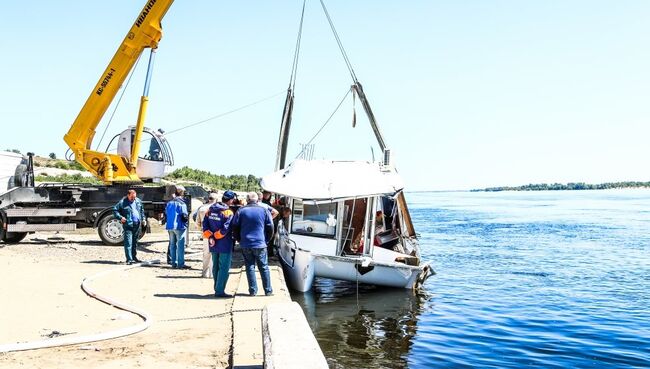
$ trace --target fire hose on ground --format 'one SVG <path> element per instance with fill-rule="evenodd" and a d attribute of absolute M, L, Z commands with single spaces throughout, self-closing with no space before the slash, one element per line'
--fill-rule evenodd
<path fill-rule="evenodd" d="M 98 278 L 114 272 L 123 271 L 144 266 L 159 264 L 162 262 L 158 259 L 137 264 L 103 271 L 83 279 L 81 285 L 81 289 L 89 296 L 114 307 L 137 315 L 141 317 L 143 321 L 139 324 L 132 326 L 100 333 L 82 336 L 63 336 L 42 340 L 4 344 L 0 344 L 0 353 L 38 349 L 89 343 L 123 337 L 144 331 L 152 325 L 153 319 L 147 312 L 141 309 L 119 301 L 107 296 L 98 294 L 88 285 L 94 280 Z M 189 256 L 201 253 L 200 252 L 186 254 Z"/>

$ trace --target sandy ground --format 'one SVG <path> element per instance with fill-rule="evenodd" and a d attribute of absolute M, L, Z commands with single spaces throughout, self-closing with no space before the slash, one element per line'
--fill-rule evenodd
<path fill-rule="evenodd" d="M 123 248 L 105 246 L 99 242 L 96 233 L 76 234 L 60 234 L 62 239 L 49 239 L 54 233 L 35 233 L 16 246 L 0 244 L 0 265 L 2 280 L 0 291 L 0 344 L 4 344 L 45 339 L 55 331 L 68 335 L 87 335 L 135 325 L 143 321 L 139 316 L 114 308 L 87 296 L 80 288 L 82 278 L 111 269 L 116 270 L 92 282 L 92 287 L 96 292 L 145 310 L 155 318 L 152 327 L 138 334 L 112 340 L 72 346 L 0 354 L 0 368 L 71 368 L 75 367 L 108 368 L 154 367 L 159 368 L 228 368 L 232 338 L 232 319 L 230 313 L 234 299 L 217 299 L 213 297 L 212 279 L 200 278 L 201 255 L 189 256 L 188 263 L 193 269 L 183 270 L 172 269 L 164 262 L 168 236 L 162 232 L 146 235 L 139 249 L 138 258 L 142 260 L 162 259 L 164 264 L 125 270 Z M 241 277 L 246 278 L 240 272 L 241 260 L 235 252 L 227 292 L 235 293 Z M 221 316 L 206 318 L 201 317 L 225 313 Z M 199 244 L 195 243 L 193 251 L 199 251 Z"/>

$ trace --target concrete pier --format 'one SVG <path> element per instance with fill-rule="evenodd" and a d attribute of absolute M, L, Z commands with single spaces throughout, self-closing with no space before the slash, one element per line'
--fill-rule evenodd
<path fill-rule="evenodd" d="M 319 369 L 329 368 L 327 362 L 316 340 L 311 331 L 301 307 L 294 302 L 267 304 L 262 313 L 262 328 L 264 343 L 264 360 L 266 369 L 298 369 L 302 368 Z"/>
<path fill-rule="evenodd" d="M 232 308 L 233 329 L 232 358 L 232 368 L 301 369 L 305 368 L 316 369 L 323 369 L 328 367 L 324 356 L 309 326 L 305 316 L 300 306 L 291 300 L 281 267 L 276 263 L 270 266 L 273 296 L 264 296 L 260 276 L 256 273 L 259 294 L 254 297 L 248 295 L 248 285 L 244 266 L 240 271 L 239 283 Z"/>
<path fill-rule="evenodd" d="M 239 281 L 232 308 L 233 329 L 232 356 L 233 368 L 262 368 L 264 364 L 262 328 L 262 312 L 265 307 L 271 304 L 286 302 L 291 300 L 280 265 L 270 265 L 271 283 L 273 290 L 273 296 L 265 296 L 258 270 L 256 272 L 258 295 L 253 297 L 249 295 L 245 267 L 241 267 Z"/>
<path fill-rule="evenodd" d="M 274 292 L 273 296 L 264 296 L 261 281 L 257 272 L 259 296 L 248 296 L 248 286 L 240 250 L 235 250 L 226 293 L 235 294 L 234 298 L 214 298 L 213 279 L 200 278 L 201 266 L 200 244 L 191 242 L 186 262 L 192 269 L 173 269 L 164 262 L 168 238 L 163 232 L 147 236 L 139 248 L 138 257 L 143 260 L 162 260 L 162 264 L 127 269 L 124 263 L 123 247 L 107 247 L 98 242 L 94 233 L 86 235 L 77 233 L 59 234 L 56 239 L 48 240 L 54 234 L 38 233 L 30 236 L 20 244 L 0 248 L 0 264 L 4 271 L 5 284 L 0 293 L 4 313 L 0 319 L 0 344 L 30 342 L 59 335 L 84 337 L 143 323 L 139 316 L 112 307 L 87 296 L 79 287 L 81 280 L 90 275 L 111 271 L 92 282 L 93 290 L 147 312 L 153 319 L 149 328 L 139 333 L 120 338 L 75 345 L 0 354 L 0 367 L 39 368 L 45 367 L 60 368 L 83 366 L 108 368 L 127 367 L 156 368 L 265 368 L 319 368 L 324 366 L 307 364 L 323 356 L 316 344 L 300 352 L 301 366 L 288 361 L 297 348 L 291 341 L 315 343 L 314 338 L 299 307 L 274 308 L 292 304 L 280 265 L 271 262 L 271 281 Z M 272 344 L 265 349 L 264 336 Z M 267 310 L 265 324 L 262 318 L 265 306 Z M 272 358 L 273 364 L 265 363 L 265 358 Z"/>

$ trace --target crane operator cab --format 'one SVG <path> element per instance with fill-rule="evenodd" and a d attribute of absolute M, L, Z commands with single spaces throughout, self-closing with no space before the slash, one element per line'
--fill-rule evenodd
<path fill-rule="evenodd" d="M 173 154 L 168 142 L 164 136 L 164 131 L 161 129 L 154 131 L 148 128 L 144 127 L 137 161 L 136 170 L 140 179 L 146 182 L 159 182 L 161 178 L 170 173 L 171 173 L 173 164 Z M 117 153 L 124 157 L 130 157 L 136 128 L 135 126 L 131 126 L 119 134 L 118 140 Z"/>

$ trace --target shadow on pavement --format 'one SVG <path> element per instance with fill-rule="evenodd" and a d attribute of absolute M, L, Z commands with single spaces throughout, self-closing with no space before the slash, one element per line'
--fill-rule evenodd
<path fill-rule="evenodd" d="M 88 264 L 97 264 L 116 265 L 120 265 L 118 264 L 126 265 L 124 261 L 104 260 L 87 260 L 85 261 L 81 261 L 81 263 Z"/>
<path fill-rule="evenodd" d="M 194 294 L 155 294 L 152 296 L 159 297 L 170 298 L 191 299 L 214 299 L 214 295 L 213 293 L 211 294 L 204 295 Z"/>

